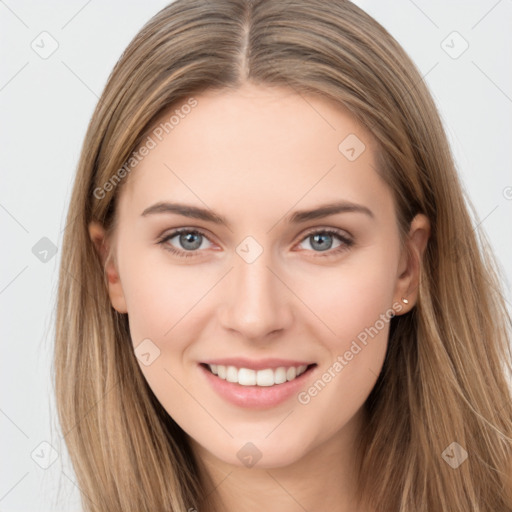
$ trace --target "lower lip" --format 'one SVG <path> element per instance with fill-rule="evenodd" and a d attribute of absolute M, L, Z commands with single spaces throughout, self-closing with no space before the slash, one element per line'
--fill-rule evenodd
<path fill-rule="evenodd" d="M 202 365 L 199 365 L 200 369 L 212 387 L 218 394 L 229 402 L 237 406 L 248 408 L 269 408 L 277 406 L 287 400 L 292 396 L 297 394 L 304 386 L 305 382 L 317 366 L 310 366 L 304 373 L 292 380 L 284 383 L 271 386 L 244 386 L 237 383 L 228 382 L 215 375 Z"/>

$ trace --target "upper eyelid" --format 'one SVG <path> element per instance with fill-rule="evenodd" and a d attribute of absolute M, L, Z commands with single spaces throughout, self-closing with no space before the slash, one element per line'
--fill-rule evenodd
<path fill-rule="evenodd" d="M 306 230 L 306 232 L 302 235 L 302 239 L 301 240 L 310 235 L 317 232 L 334 232 L 332 233 L 337 234 L 340 236 L 346 235 L 346 237 L 352 239 L 354 238 L 352 234 L 346 230 L 341 228 L 327 227 L 313 227 L 311 228 Z"/>
<path fill-rule="evenodd" d="M 189 228 L 185 227 L 183 228 L 179 228 L 171 229 L 168 233 L 166 232 L 157 238 L 160 240 L 164 240 L 173 238 L 183 233 L 187 233 L 194 232 L 198 233 L 206 238 L 211 242 L 214 243 L 211 239 L 212 237 L 205 232 L 202 228 L 195 228 L 191 227 Z"/>

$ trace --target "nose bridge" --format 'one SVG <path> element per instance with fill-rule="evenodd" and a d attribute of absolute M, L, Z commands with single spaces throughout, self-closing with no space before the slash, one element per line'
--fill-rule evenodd
<path fill-rule="evenodd" d="M 224 299 L 224 305 L 221 316 L 221 322 L 226 329 L 235 330 L 246 338 L 256 339 L 286 327 L 291 319 L 289 295 L 284 285 L 275 274 L 280 274 L 273 268 L 271 250 L 264 251 L 253 261 L 235 255 L 235 263 L 229 277 L 230 285 L 227 289 L 227 295 Z"/>

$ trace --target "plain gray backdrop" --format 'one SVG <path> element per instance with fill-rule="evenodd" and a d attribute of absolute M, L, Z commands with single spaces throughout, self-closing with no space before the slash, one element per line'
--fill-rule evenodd
<path fill-rule="evenodd" d="M 1 446 L 0 511 L 78 511 L 80 494 L 57 423 L 51 378 L 55 300 L 64 220 L 79 153 L 89 119 L 110 72 L 124 49 L 144 23 L 169 2 L 165 1 L 75 0 L 70 1 L 0 0 L 1 66 L 0 72 L 1 160 L 0 216 L 3 248 L 0 281 L 1 334 L 2 338 L 0 420 Z M 464 185 L 476 209 L 475 229 L 486 231 L 504 272 L 506 296 L 510 306 L 512 269 L 512 154 L 512 0 L 435 1 L 417 0 L 359 0 L 355 2 L 387 28 L 417 64 L 438 105 Z"/>

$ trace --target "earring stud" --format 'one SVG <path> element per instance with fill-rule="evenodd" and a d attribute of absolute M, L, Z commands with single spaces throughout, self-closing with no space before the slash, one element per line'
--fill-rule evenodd
<path fill-rule="evenodd" d="M 410 301 L 406 298 L 402 297 L 402 299 L 401 299 L 404 304 L 408 304 L 409 302 Z"/>

